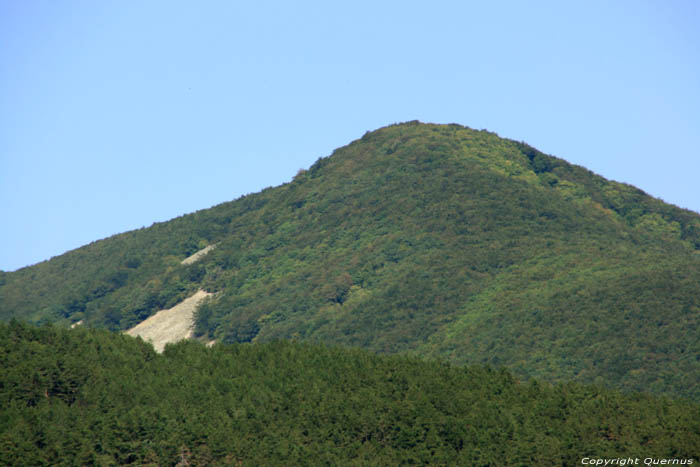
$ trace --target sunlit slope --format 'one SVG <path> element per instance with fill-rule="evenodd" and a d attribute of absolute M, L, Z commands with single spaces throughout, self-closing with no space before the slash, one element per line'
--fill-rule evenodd
<path fill-rule="evenodd" d="M 511 367 L 519 377 L 536 375 L 547 380 L 598 381 L 615 387 L 700 396 L 700 342 L 698 330 L 700 308 L 700 216 L 653 199 L 634 187 L 612 182 L 518 142 L 455 125 L 430 125 L 413 122 L 379 129 L 319 160 L 290 183 L 167 222 L 95 243 L 42 264 L 4 275 L 0 296 L 1 315 L 70 323 L 83 318 L 88 325 L 127 330 L 158 310 L 175 305 L 201 288 L 218 296 L 198 309 L 196 334 L 222 343 L 292 338 L 363 347 L 379 352 L 411 352 L 461 363 L 484 362 Z M 213 243 L 218 246 L 194 264 L 182 265 L 182 259 Z"/>

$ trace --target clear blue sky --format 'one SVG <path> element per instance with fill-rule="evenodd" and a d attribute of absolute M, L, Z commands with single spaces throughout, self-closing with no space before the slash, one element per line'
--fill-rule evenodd
<path fill-rule="evenodd" d="M 113 234 L 148 225 L 289 181 L 297 171 L 368 131 L 399 121 L 454 122 L 527 142 L 541 150 L 586 167 L 610 179 L 630 183 L 673 204 L 700 212 L 700 1 L 474 2 L 340 2 L 116 1 L 0 0 L 0 270 L 14 270 Z"/>

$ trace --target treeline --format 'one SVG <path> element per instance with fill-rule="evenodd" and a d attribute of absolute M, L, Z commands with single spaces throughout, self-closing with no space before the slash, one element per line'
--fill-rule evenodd
<path fill-rule="evenodd" d="M 698 459 L 700 452 L 700 406 L 696 403 L 637 394 L 627 394 L 579 384 L 552 385 L 517 381 L 508 371 L 477 367 L 462 368 L 400 356 L 378 356 L 362 351 L 287 342 L 206 346 L 192 341 L 167 346 L 163 355 L 156 354 L 148 343 L 123 335 L 88 329 L 63 330 L 52 327 L 35 327 L 15 322 L 0 326 L 0 465 L 374 465 L 575 465 L 583 457 L 642 457 Z"/>

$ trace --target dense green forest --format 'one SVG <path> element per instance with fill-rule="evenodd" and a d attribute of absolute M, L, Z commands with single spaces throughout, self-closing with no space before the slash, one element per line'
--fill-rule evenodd
<path fill-rule="evenodd" d="M 363 348 L 379 353 L 405 353 L 463 364 L 485 364 L 508 367 L 519 380 L 534 377 L 543 381 L 595 383 L 619 389 L 700 398 L 700 215 L 657 200 L 633 187 L 608 180 L 521 143 L 457 125 L 438 125 L 409 122 L 372 131 L 298 174 L 289 183 L 146 228 L 113 236 L 28 268 L 0 275 L 0 318 L 67 326 L 80 320 L 87 326 L 122 331 L 202 289 L 217 294 L 196 313 L 196 335 L 227 343 L 264 342 L 285 338 Z M 197 262 L 184 266 L 180 261 L 209 244 L 217 247 Z"/>
<path fill-rule="evenodd" d="M 37 327 L 13 321 L 0 327 L 0 465 L 409 465 L 576 465 L 583 457 L 614 458 L 631 456 L 698 460 L 700 455 L 700 404 L 641 394 L 626 394 L 589 385 L 518 382 L 508 371 L 477 367 L 461 367 L 404 356 L 378 356 L 368 352 L 285 341 L 258 344 L 216 345 L 210 349 L 193 340 L 167 346 L 163 355 L 139 339 L 102 330 Z"/>

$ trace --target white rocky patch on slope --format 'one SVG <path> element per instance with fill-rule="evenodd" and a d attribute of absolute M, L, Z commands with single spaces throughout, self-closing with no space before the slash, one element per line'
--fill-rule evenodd
<path fill-rule="evenodd" d="M 139 336 L 143 339 L 152 343 L 157 352 L 162 352 L 166 344 L 171 342 L 175 342 L 192 337 L 193 333 L 193 320 L 194 312 L 199 304 L 207 297 L 213 295 L 200 289 L 198 292 L 169 309 L 159 311 L 142 322 L 127 331 L 126 334 L 133 336 Z"/>
<path fill-rule="evenodd" d="M 212 244 L 196 252 L 187 258 L 181 261 L 181 264 L 188 265 L 193 263 L 199 260 L 217 246 L 216 244 Z"/>

